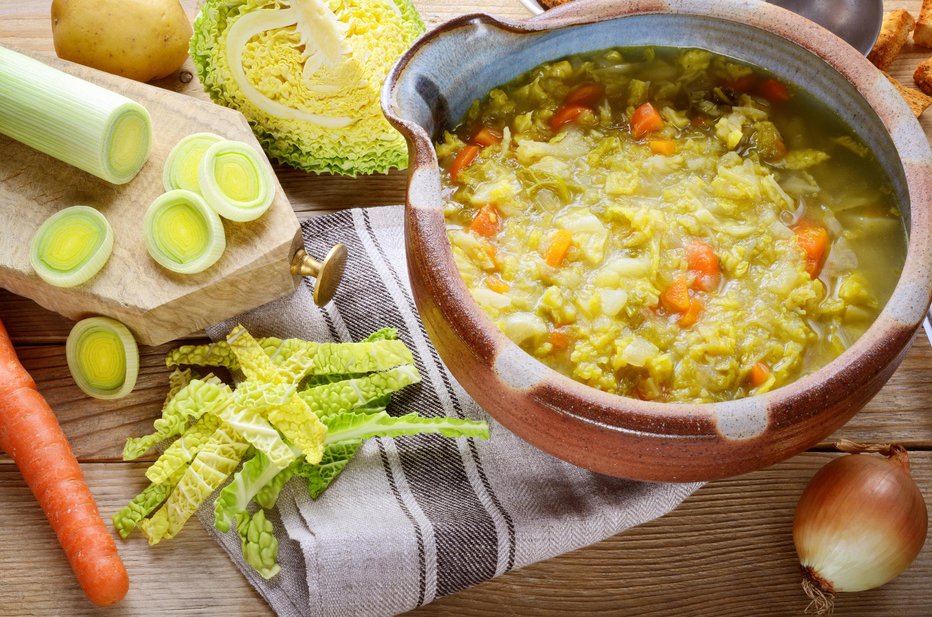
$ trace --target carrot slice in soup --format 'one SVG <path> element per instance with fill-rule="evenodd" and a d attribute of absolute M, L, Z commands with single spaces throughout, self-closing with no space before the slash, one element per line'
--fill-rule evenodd
<path fill-rule="evenodd" d="M 571 340 L 570 336 L 564 329 L 553 329 L 548 336 L 548 340 L 555 350 L 563 350 L 569 347 Z"/>
<path fill-rule="evenodd" d="M 685 313 L 691 308 L 691 301 L 685 277 L 680 277 L 670 285 L 667 289 L 663 291 L 660 297 L 661 303 L 665 310 L 670 313 Z"/>
<path fill-rule="evenodd" d="M 546 253 L 545 258 L 546 263 L 553 267 L 557 267 L 561 265 L 572 243 L 572 236 L 567 230 L 558 230 Z"/>
<path fill-rule="evenodd" d="M 660 154 L 666 156 L 671 156 L 675 154 L 676 150 L 676 142 L 673 140 L 653 140 L 649 142 L 649 146 L 652 152 L 656 154 Z"/>
<path fill-rule="evenodd" d="M 710 291 L 716 288 L 720 282 L 721 274 L 719 260 L 712 247 L 703 241 L 695 240 L 687 249 L 688 269 L 696 274 L 693 288 Z"/>
<path fill-rule="evenodd" d="M 753 90 L 757 80 L 757 78 L 753 73 L 736 78 L 728 86 L 737 93 L 742 94 L 750 92 Z"/>
<path fill-rule="evenodd" d="M 765 362 L 757 362 L 752 368 L 749 374 L 749 380 L 753 388 L 761 387 L 771 376 L 771 371 Z"/>
<path fill-rule="evenodd" d="M 488 237 L 493 236 L 500 230 L 500 217 L 494 205 L 489 204 L 481 208 L 474 218 L 469 227 L 470 231 L 474 232 L 481 236 Z"/>
<path fill-rule="evenodd" d="M 588 107 L 582 106 L 565 106 L 558 109 L 550 121 L 550 127 L 552 131 L 556 132 L 565 125 L 576 121 L 584 112 L 591 111 Z"/>
<path fill-rule="evenodd" d="M 503 293 L 507 292 L 510 288 L 509 284 L 502 280 L 496 276 L 487 276 L 485 280 L 486 284 L 489 288 L 491 290 L 498 293 Z"/>
<path fill-rule="evenodd" d="M 570 92 L 566 97 L 564 101 L 564 106 L 585 106 L 590 107 L 595 105 L 604 97 L 604 88 L 601 84 L 593 83 L 581 85 Z"/>
<path fill-rule="evenodd" d="M 677 320 L 677 324 L 683 328 L 687 328 L 697 323 L 704 308 L 703 303 L 697 299 L 691 299 L 689 308 L 687 310 L 680 319 Z"/>
<path fill-rule="evenodd" d="M 828 231 L 824 227 L 810 223 L 802 223 L 793 228 L 798 245 L 805 254 L 807 272 L 812 279 L 818 276 L 828 249 L 829 241 Z"/>
<path fill-rule="evenodd" d="M 486 147 L 495 145 L 501 142 L 501 135 L 491 129 L 482 126 L 475 134 L 469 143 L 482 147 Z"/>
<path fill-rule="evenodd" d="M 649 102 L 642 105 L 636 109 L 632 117 L 630 125 L 632 134 L 635 139 L 639 139 L 652 132 L 658 131 L 664 128 L 664 122 L 658 111 Z"/>
<path fill-rule="evenodd" d="M 760 87 L 760 94 L 773 103 L 782 103 L 791 100 L 791 94 L 787 86 L 778 80 L 772 78 L 764 81 Z"/>
<path fill-rule="evenodd" d="M 450 176 L 453 181 L 457 181 L 461 171 L 470 165 L 482 149 L 481 147 L 473 144 L 467 144 L 459 153 L 450 167 Z"/>

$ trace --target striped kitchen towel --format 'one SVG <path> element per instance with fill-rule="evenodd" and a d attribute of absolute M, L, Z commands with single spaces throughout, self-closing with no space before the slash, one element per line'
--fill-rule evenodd
<path fill-rule="evenodd" d="M 302 227 L 307 251 L 321 257 L 338 241 L 348 246 L 349 258 L 345 278 L 334 302 L 320 310 L 314 306 L 309 284 L 303 284 L 297 292 L 208 331 L 212 337 L 221 337 L 238 321 L 256 335 L 356 342 L 381 327 L 395 327 L 413 352 L 424 382 L 396 393 L 389 411 L 395 415 L 415 410 L 424 415 L 482 418 L 491 422 L 491 440 L 449 439 L 434 435 L 369 440 L 322 498 L 312 502 L 301 479 L 292 481 L 283 492 L 271 517 L 279 538 L 281 573 L 267 582 L 243 562 L 236 532 L 221 534 L 214 529 L 212 507 L 205 507 L 198 516 L 279 616 L 358 616 L 398 614 L 512 570 L 598 541 L 669 512 L 700 485 L 643 483 L 603 477 L 563 462 L 533 448 L 489 418 L 448 373 L 420 323 L 407 281 L 402 207 L 342 211 L 306 221 Z"/>

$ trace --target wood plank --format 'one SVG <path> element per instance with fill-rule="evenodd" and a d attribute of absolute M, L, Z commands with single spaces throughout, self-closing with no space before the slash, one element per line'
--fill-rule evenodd
<path fill-rule="evenodd" d="M 718 617 L 782 617 L 802 614 L 808 602 L 802 591 L 791 533 L 796 501 L 814 472 L 835 455 L 808 453 L 766 470 L 705 486 L 670 515 L 593 546 L 532 566 L 439 601 L 410 615 L 467 617 L 501 614 L 502 607 L 507 607 L 507 614 L 558 617 L 573 614 L 602 615 L 714 615 Z M 845 617 L 893 615 L 931 615 L 932 605 L 932 552 L 927 548 L 902 576 L 881 589 L 839 596 L 836 613 Z M 925 495 L 932 495 L 932 453 L 912 453 L 914 475 Z"/>
<path fill-rule="evenodd" d="M 836 454 L 807 453 L 767 470 L 707 485 L 670 515 L 589 547 L 523 569 L 436 602 L 411 614 L 419 616 L 456 616 L 527 615 L 560 617 L 572 614 L 605 615 L 696 615 L 778 617 L 801 614 L 808 600 L 802 594 L 790 531 L 797 498 L 814 472 Z M 132 580 L 130 595 L 114 613 L 132 615 L 271 615 L 271 611 L 251 589 L 223 552 L 194 520 L 176 539 L 149 548 L 140 536 L 119 545 Z M 0 529 L 0 615 L 96 615 L 83 598 L 36 503 L 12 465 L 0 465 L 0 503 L 4 504 L 3 524 Z M 879 590 L 839 597 L 838 614 L 850 617 L 889 615 L 928 615 L 932 600 L 932 551 L 926 549 L 903 576 Z M 83 469 L 105 517 L 109 517 L 144 486 L 143 464 L 83 464 Z M 926 495 L 932 494 L 932 453 L 911 453 L 915 477 Z"/>
<path fill-rule="evenodd" d="M 151 422 L 159 415 L 167 388 L 168 368 L 164 366 L 164 355 L 173 345 L 154 347 L 141 347 L 141 368 L 137 386 L 131 395 L 119 401 L 99 401 L 85 396 L 74 384 L 68 371 L 63 344 L 18 347 L 21 359 L 56 412 L 78 458 L 83 461 L 119 461 L 126 437 L 142 435 L 151 431 Z M 870 442 L 884 442 L 897 441 L 915 449 L 932 449 L 932 414 L 927 413 L 932 398 L 932 348 L 921 334 L 904 363 L 877 397 L 848 424 L 821 445 L 826 447 L 839 438 Z"/>
<path fill-rule="evenodd" d="M 149 548 L 144 538 L 137 536 L 126 542 L 116 540 L 131 579 L 129 595 L 116 607 L 107 610 L 106 615 L 227 615 L 256 616 L 273 614 L 269 607 L 245 580 L 221 548 L 214 543 L 197 521 L 191 521 L 183 533 L 171 541 Z M 34 499 L 13 465 L 0 463 L 0 501 L 3 505 L 3 523 L 0 533 L 0 617 L 21 617 L 25 615 L 88 616 L 104 614 L 85 600 L 53 534 Z M 109 518 L 147 485 L 144 463 L 126 464 L 86 464 L 81 467 L 109 528 Z"/>
<path fill-rule="evenodd" d="M 14 343 L 18 346 L 50 344 L 55 345 L 63 344 L 75 322 L 74 321 L 42 307 L 29 299 L 0 288 L 0 318 Z M 189 336 L 177 338 L 176 342 L 205 339 L 205 332 L 198 332 Z"/>

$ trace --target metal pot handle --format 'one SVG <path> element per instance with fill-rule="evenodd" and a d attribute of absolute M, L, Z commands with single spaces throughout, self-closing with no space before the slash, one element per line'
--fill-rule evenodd
<path fill-rule="evenodd" d="M 297 276 L 315 277 L 314 292 L 314 301 L 317 306 L 323 306 L 332 300 L 335 294 L 344 273 L 347 259 L 347 250 L 343 244 L 337 243 L 329 252 L 322 262 L 313 258 L 302 248 L 297 251 L 292 259 L 290 268 L 292 275 Z"/>

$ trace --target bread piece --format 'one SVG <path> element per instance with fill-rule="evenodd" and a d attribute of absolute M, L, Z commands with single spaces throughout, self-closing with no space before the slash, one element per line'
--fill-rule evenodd
<path fill-rule="evenodd" d="M 883 73 L 887 78 L 896 88 L 905 100 L 916 117 L 920 117 L 925 110 L 932 105 L 932 97 L 925 94 L 916 89 L 907 87 L 887 73 Z"/>
<path fill-rule="evenodd" d="M 551 9 L 566 3 L 571 0 L 538 0 L 541 5 L 546 9 Z"/>
<path fill-rule="evenodd" d="M 932 0 L 923 0 L 918 19 L 913 35 L 913 39 L 916 44 L 932 49 Z"/>
<path fill-rule="evenodd" d="M 915 25 L 915 21 L 908 11 L 901 8 L 885 15 L 880 33 L 876 43 L 868 56 L 869 61 L 882 70 L 887 69 L 893 62 L 899 54 L 907 40 Z"/>
<path fill-rule="evenodd" d="M 932 95 L 932 58 L 930 58 L 919 64 L 914 74 L 914 80 L 919 89 L 928 95 Z"/>

